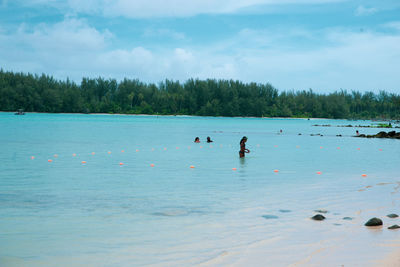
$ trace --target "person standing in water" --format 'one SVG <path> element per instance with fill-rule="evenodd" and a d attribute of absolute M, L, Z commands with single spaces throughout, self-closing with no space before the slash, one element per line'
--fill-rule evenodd
<path fill-rule="evenodd" d="M 245 136 L 244 135 L 240 142 L 240 149 L 239 154 L 240 158 L 241 158 L 245 157 L 245 153 L 250 153 L 250 150 L 248 149 L 246 149 L 245 144 L 247 141 L 247 137 Z"/>
<path fill-rule="evenodd" d="M 207 143 L 209 143 L 213 142 L 209 136 L 207 138 Z"/>
<path fill-rule="evenodd" d="M 196 137 L 194 141 L 196 143 L 200 143 L 200 141 L 199 137 Z"/>

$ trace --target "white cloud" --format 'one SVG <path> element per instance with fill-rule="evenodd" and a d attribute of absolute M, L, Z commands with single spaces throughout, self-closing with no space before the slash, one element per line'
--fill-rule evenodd
<path fill-rule="evenodd" d="M 15 33 L 0 32 L 0 65 L 7 70 L 41 73 L 47 73 L 61 79 L 69 77 L 79 82 L 82 77 L 137 78 L 146 82 L 158 82 L 166 78 L 184 81 L 189 78 L 211 78 L 238 79 L 248 82 L 269 82 L 280 89 L 305 89 L 312 88 L 318 91 L 331 91 L 339 88 L 362 90 L 397 90 L 400 83 L 400 77 L 397 72 L 400 67 L 400 33 L 396 31 L 388 33 L 368 32 L 353 32 L 348 30 L 336 29 L 312 31 L 300 28 L 292 28 L 288 30 L 265 29 L 261 30 L 247 29 L 238 32 L 236 36 L 213 44 L 194 46 L 167 48 L 160 46 L 156 49 L 144 46 L 133 46 L 129 48 L 113 47 L 113 40 L 117 38 L 107 31 L 101 32 L 87 24 L 85 20 L 67 17 L 64 21 L 52 25 L 42 24 L 33 28 L 22 24 Z M 305 39 L 311 42 L 317 39 L 318 45 L 299 46 L 299 40 Z M 383 26 L 398 27 L 397 21 Z"/>
<path fill-rule="evenodd" d="M 369 8 L 363 6 L 363 5 L 359 5 L 355 12 L 355 14 L 358 16 L 365 16 L 374 14 L 379 11 L 378 10 L 378 9 L 373 7 Z"/>
<path fill-rule="evenodd" d="M 68 7 L 76 12 L 94 14 L 101 14 L 107 16 L 121 16 L 131 18 L 169 17 L 188 17 L 200 14 L 222 14 L 238 12 L 243 9 L 258 6 L 297 4 L 323 4 L 327 3 L 349 1 L 347 0 L 193 0 L 189 1 L 185 0 L 130 0 L 84 0 L 86 1 L 77 0 L 15 0 L 26 6 L 29 5 L 42 5 L 57 6 L 64 11 Z"/>

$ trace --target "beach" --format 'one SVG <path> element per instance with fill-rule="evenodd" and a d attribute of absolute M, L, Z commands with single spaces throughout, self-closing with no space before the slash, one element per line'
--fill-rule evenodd
<path fill-rule="evenodd" d="M 314 124 L 346 125 L 346 120 L 327 120 L 159 116 L 136 116 L 72 114 L 29 114 L 17 117 L 11 113 L 0 113 L 1 138 L 0 165 L 0 266 L 265 266 L 399 266 L 400 230 L 388 230 L 391 225 L 400 224 L 400 218 L 388 218 L 389 214 L 399 214 L 399 199 L 400 178 L 398 171 L 399 140 L 353 138 L 356 128 L 328 127 L 313 127 Z M 249 137 L 246 146 L 251 152 L 243 159 L 238 158 L 239 142 L 243 136 Z M 365 223 L 374 216 L 384 221 L 382 226 L 366 228 Z M 358 129 L 364 134 L 376 134 L 379 129 Z M 326 218 L 320 221 L 310 219 L 318 213 Z M 193 143 L 195 136 L 200 136 L 200 143 Z M 214 143 L 205 143 L 207 135 Z"/>

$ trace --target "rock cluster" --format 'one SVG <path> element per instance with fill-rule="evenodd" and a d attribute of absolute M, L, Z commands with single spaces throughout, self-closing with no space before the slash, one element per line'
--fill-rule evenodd
<path fill-rule="evenodd" d="M 400 132 L 392 131 L 387 132 L 383 131 L 382 131 L 375 135 L 369 135 L 361 134 L 353 137 L 373 138 L 385 138 L 400 139 Z"/>

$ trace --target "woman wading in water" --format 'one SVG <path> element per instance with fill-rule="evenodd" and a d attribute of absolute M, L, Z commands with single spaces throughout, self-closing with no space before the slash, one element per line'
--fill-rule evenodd
<path fill-rule="evenodd" d="M 241 139 L 240 144 L 240 149 L 239 154 L 240 158 L 241 158 L 245 157 L 245 153 L 250 153 L 250 150 L 248 149 L 246 149 L 245 144 L 247 141 L 247 137 L 245 136 Z"/>

